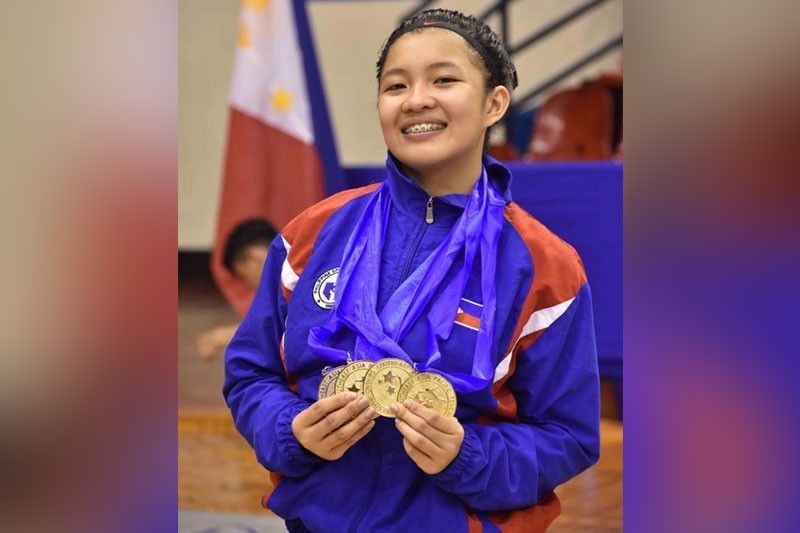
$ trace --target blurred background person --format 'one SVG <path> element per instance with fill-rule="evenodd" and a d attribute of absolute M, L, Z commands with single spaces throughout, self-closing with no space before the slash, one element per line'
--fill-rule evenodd
<path fill-rule="evenodd" d="M 229 272 L 255 290 L 259 283 L 264 263 L 267 256 L 268 247 L 277 234 L 276 230 L 268 221 L 261 219 L 248 219 L 236 226 L 225 243 L 223 257 L 223 264 Z M 218 326 L 204 332 L 198 336 L 196 344 L 197 351 L 202 359 L 211 360 L 219 356 L 230 341 L 239 324 L 235 323 Z"/>

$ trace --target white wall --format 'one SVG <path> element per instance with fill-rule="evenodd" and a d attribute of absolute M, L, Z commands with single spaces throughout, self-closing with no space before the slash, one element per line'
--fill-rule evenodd
<path fill-rule="evenodd" d="M 227 101 L 236 41 L 236 32 L 240 3 L 232 0 L 179 0 L 179 217 L 179 250 L 210 250 L 213 240 L 224 152 L 228 113 Z"/>
<path fill-rule="evenodd" d="M 180 0 L 179 86 L 179 248 L 184 250 L 209 249 L 212 243 L 225 144 L 228 87 L 235 44 L 239 2 L 231 0 Z M 400 16 L 418 4 L 413 1 L 338 1 L 308 0 L 308 9 L 340 159 L 344 166 L 382 163 L 386 155 L 375 110 L 375 64 L 382 43 L 396 25 Z M 590 15 L 568 25 L 557 33 L 515 58 L 520 81 L 516 94 L 521 95 L 556 73 L 568 63 L 584 55 L 622 32 L 622 0 L 612 0 L 594 9 Z M 512 45 L 555 18 L 582 4 L 586 0 L 518 0 L 510 4 L 510 41 Z M 616 69 L 621 61 L 619 53 L 611 53 L 565 81 L 570 85 L 601 72 Z M 451 8 L 478 15 L 492 1 L 487 0 L 437 1 L 433 7 Z M 497 31 L 499 22 L 490 19 L 490 23 Z"/>

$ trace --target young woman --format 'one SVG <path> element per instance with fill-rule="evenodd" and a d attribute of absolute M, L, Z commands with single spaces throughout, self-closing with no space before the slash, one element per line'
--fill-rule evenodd
<path fill-rule="evenodd" d="M 496 35 L 480 21 L 453 11 L 430 9 L 403 22 L 386 41 L 378 62 L 378 113 L 389 154 L 383 183 L 334 195 L 304 212 L 284 229 L 272 245 L 255 301 L 227 350 L 224 393 L 237 425 L 277 484 L 267 506 L 286 520 L 289 531 L 417 531 L 544 530 L 560 511 L 553 489 L 596 462 L 599 450 L 599 389 L 589 288 L 577 253 L 511 201 L 509 170 L 484 154 L 489 128 L 504 116 L 517 81 L 514 67 Z"/>

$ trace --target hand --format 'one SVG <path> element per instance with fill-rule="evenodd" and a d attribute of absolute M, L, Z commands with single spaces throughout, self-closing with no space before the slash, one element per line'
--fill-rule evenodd
<path fill-rule="evenodd" d="M 296 438 L 305 449 L 326 460 L 337 460 L 354 444 L 368 433 L 375 425 L 374 419 L 379 415 L 369 405 L 366 397 L 349 392 L 337 394 L 316 402 L 298 414 L 292 422 L 292 430 Z"/>
<path fill-rule="evenodd" d="M 435 474 L 444 470 L 455 458 L 459 453 L 464 437 L 464 428 L 455 417 L 445 417 L 412 400 L 406 400 L 403 405 L 395 403 L 390 407 L 396 416 L 396 426 L 403 436 L 403 444 L 406 452 L 422 471 L 428 474 Z"/>

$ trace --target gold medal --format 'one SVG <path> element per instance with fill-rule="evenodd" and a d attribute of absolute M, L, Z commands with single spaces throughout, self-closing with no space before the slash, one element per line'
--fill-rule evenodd
<path fill-rule="evenodd" d="M 364 379 L 364 393 L 367 397 L 373 409 L 382 416 L 394 418 L 394 413 L 389 409 L 393 402 L 397 402 L 398 394 L 401 386 L 416 371 L 406 362 L 397 358 L 386 358 L 375 363 L 368 371 Z"/>
<path fill-rule="evenodd" d="M 334 394 L 335 384 L 338 376 L 345 367 L 346 366 L 340 366 L 332 369 L 324 375 L 320 383 L 318 395 L 318 399 L 321 400 L 331 396 Z"/>
<path fill-rule="evenodd" d="M 363 394 L 364 379 L 367 372 L 374 363 L 370 361 L 362 360 L 349 363 L 343 368 L 336 378 L 334 390 L 334 394 L 342 392 L 354 392 L 359 394 Z"/>
<path fill-rule="evenodd" d="M 412 374 L 402 385 L 398 394 L 397 401 L 402 404 L 406 399 L 411 399 L 440 414 L 449 417 L 454 415 L 456 410 L 456 396 L 451 384 L 444 378 L 438 374 L 427 372 Z"/>

